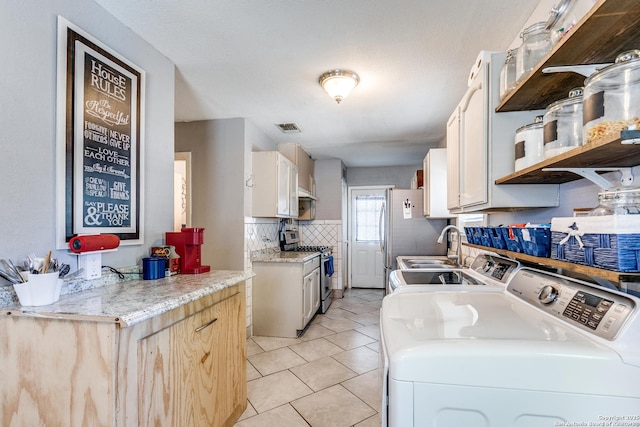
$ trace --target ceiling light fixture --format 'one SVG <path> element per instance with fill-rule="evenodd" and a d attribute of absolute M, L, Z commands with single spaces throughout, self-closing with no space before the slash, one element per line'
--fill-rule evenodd
<path fill-rule="evenodd" d="M 337 69 L 335 70 L 327 71 L 320 76 L 319 81 L 320 84 L 327 93 L 338 103 L 345 99 L 349 94 L 359 83 L 359 78 L 357 74 L 351 71 L 341 70 Z"/>

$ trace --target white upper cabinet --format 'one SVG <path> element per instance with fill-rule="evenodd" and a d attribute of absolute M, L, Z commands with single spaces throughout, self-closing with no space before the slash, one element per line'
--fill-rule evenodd
<path fill-rule="evenodd" d="M 495 53 L 483 51 L 475 64 L 467 91 L 447 123 L 448 200 L 446 205 L 452 213 L 459 213 L 477 211 L 497 211 L 515 208 L 551 207 L 558 205 L 558 186 L 553 184 L 539 185 L 507 185 L 497 186 L 494 181 L 514 171 L 514 137 L 516 129 L 532 122 L 538 111 L 496 113 L 495 109 L 499 102 L 499 76 L 505 57 L 505 53 Z"/>
<path fill-rule="evenodd" d="M 306 151 L 297 143 L 282 143 L 278 145 L 278 151 L 290 160 L 298 169 L 298 181 L 299 197 L 314 198 L 315 196 L 314 162 L 314 161 Z"/>
<path fill-rule="evenodd" d="M 424 212 L 424 216 L 430 218 L 447 218 L 455 216 L 451 214 L 447 208 L 448 193 L 447 188 L 447 158 L 446 149 L 442 148 L 433 148 L 428 151 L 423 163 L 423 192 L 424 200 L 423 204 Z"/>
<path fill-rule="evenodd" d="M 269 217 L 296 218 L 298 214 L 298 178 L 297 167 L 283 155 L 276 151 L 252 152 L 253 183 L 252 192 L 252 217 Z"/>

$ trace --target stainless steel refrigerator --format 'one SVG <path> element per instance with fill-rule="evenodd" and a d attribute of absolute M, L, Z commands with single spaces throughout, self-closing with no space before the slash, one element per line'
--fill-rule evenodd
<path fill-rule="evenodd" d="M 446 255 L 447 251 L 446 239 L 441 245 L 436 242 L 442 229 L 447 225 L 447 219 L 425 219 L 423 211 L 423 190 L 388 189 L 386 197 L 386 203 L 382 210 L 380 221 L 383 222 L 384 237 L 381 243 L 383 256 L 385 288 L 389 293 L 389 273 L 396 268 L 396 256 L 434 255 L 441 256 Z M 405 208 L 410 210 L 410 218 L 405 217 Z"/>

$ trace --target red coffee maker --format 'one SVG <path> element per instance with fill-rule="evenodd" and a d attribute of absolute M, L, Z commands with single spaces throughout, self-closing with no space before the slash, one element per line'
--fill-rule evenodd
<path fill-rule="evenodd" d="M 180 256 L 181 266 L 180 271 L 184 274 L 197 274 L 210 271 L 210 266 L 205 266 L 201 265 L 201 246 L 203 243 L 203 236 L 204 228 L 182 228 L 180 232 L 166 232 L 166 244 L 175 246 L 176 251 Z"/>

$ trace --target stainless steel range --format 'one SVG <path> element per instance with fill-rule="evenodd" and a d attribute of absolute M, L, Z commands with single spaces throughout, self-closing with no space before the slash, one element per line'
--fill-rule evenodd
<path fill-rule="evenodd" d="M 308 252 L 318 252 L 321 258 L 320 261 L 320 312 L 325 314 L 332 302 L 332 291 L 331 276 L 333 273 L 333 260 L 331 247 L 325 246 L 321 246 L 299 245 L 299 232 L 295 230 L 282 231 L 280 244 L 281 250 L 285 251 Z"/>

